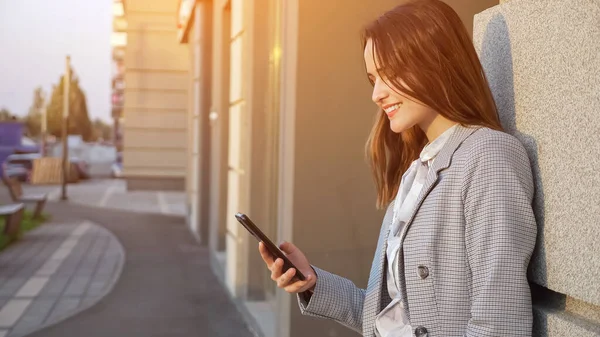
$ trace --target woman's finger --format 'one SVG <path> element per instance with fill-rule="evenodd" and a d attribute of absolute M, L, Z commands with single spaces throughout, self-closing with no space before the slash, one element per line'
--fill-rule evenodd
<path fill-rule="evenodd" d="M 305 281 L 299 281 L 299 280 L 283 288 L 286 292 L 291 293 L 298 293 L 303 292 L 307 290 L 311 287 L 312 275 L 308 275 Z"/>
<path fill-rule="evenodd" d="M 262 258 L 269 268 L 270 268 L 273 263 L 274 262 L 273 257 L 269 251 L 266 248 L 263 242 L 259 242 L 259 251 Z"/>
<path fill-rule="evenodd" d="M 283 260 L 279 258 L 277 258 L 270 268 L 271 272 L 271 279 L 275 281 L 279 280 L 278 279 L 281 275 L 282 274 Z"/>
<path fill-rule="evenodd" d="M 296 272 L 295 268 L 290 268 L 277 279 L 277 283 L 278 287 L 283 288 L 285 288 L 292 280 Z"/>

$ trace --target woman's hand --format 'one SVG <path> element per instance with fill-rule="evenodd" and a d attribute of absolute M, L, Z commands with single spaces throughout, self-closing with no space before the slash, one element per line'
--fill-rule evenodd
<path fill-rule="evenodd" d="M 287 242 L 282 243 L 279 248 L 285 253 L 287 258 L 303 273 L 307 280 L 302 281 L 293 277 L 296 273 L 295 268 L 290 268 L 282 275 L 283 261 L 280 257 L 274 260 L 274 256 L 270 253 L 261 241 L 259 247 L 260 254 L 271 273 L 272 280 L 276 281 L 278 287 L 283 289 L 289 293 L 299 293 L 309 290 L 311 293 L 315 286 L 317 278 L 309 262 L 305 256 L 296 246 L 291 243 Z"/>

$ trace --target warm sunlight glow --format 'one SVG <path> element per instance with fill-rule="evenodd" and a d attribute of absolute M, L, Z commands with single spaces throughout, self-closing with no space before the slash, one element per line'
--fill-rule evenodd
<path fill-rule="evenodd" d="M 275 64 L 279 64 L 282 54 L 282 50 L 280 46 L 278 45 L 277 45 L 273 48 L 272 53 L 272 62 L 273 60 Z"/>
<path fill-rule="evenodd" d="M 127 33 L 121 32 L 112 32 L 111 37 L 111 45 L 114 46 L 125 46 L 127 43 Z"/>
<path fill-rule="evenodd" d="M 124 14 L 124 10 L 123 3 L 120 1 L 114 1 L 113 4 L 113 16 L 117 17 L 125 15 Z"/>

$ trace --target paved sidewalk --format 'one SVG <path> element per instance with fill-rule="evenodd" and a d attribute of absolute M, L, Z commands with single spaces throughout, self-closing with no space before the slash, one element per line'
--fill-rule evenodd
<path fill-rule="evenodd" d="M 95 337 L 118 336 L 137 337 L 190 336 L 253 337 L 251 333 L 226 291 L 211 270 L 207 248 L 198 246 L 187 228 L 183 217 L 136 213 L 87 207 L 70 203 L 51 203 L 47 207 L 49 213 L 53 215 L 53 224 L 48 224 L 43 227 L 64 233 L 68 231 L 63 224 L 80 224 L 89 222 L 101 225 L 114 234 L 126 252 L 122 273 L 110 292 L 91 307 L 58 323 L 28 335 L 32 337 Z M 81 247 L 87 246 L 88 257 L 96 249 L 97 239 L 94 245 L 80 241 Z M 50 248 L 41 248 L 42 252 L 37 254 L 32 251 L 31 256 L 50 256 Z M 34 273 L 45 263 L 38 260 L 36 267 L 24 267 Z M 78 244 L 69 256 L 82 256 L 87 250 L 77 251 Z M 80 239 L 91 233 L 89 228 Z M 81 302 L 89 300 L 84 294 Z M 73 283 L 72 288 L 82 287 Z M 62 243 L 53 243 L 57 248 Z M 20 323 L 15 321 L 15 330 Z"/>
<path fill-rule="evenodd" d="M 15 337 L 24 335 L 61 320 L 93 305 L 111 289 L 118 277 L 124 262 L 124 252 L 122 247 L 113 235 L 104 228 L 87 221 L 61 224 L 53 223 L 46 224 L 24 236 L 19 242 L 10 246 L 0 254 L 0 336 Z"/>
<path fill-rule="evenodd" d="M 74 203 L 87 206 L 130 211 L 135 212 L 174 215 L 178 215 L 182 216 L 186 214 L 185 201 L 185 192 L 169 191 L 127 191 L 125 181 L 120 179 L 92 179 L 81 181 L 76 184 L 71 184 L 67 186 L 67 195 L 70 203 Z M 28 185 L 23 185 L 25 193 L 39 194 L 40 193 L 48 193 L 50 201 L 59 201 L 61 194 L 61 189 L 60 185 Z"/>

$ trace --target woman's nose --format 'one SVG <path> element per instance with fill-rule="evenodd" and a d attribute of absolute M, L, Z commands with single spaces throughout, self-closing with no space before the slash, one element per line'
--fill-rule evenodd
<path fill-rule="evenodd" d="M 387 95 L 387 91 L 385 90 L 386 86 L 381 83 L 383 81 L 377 80 L 374 85 L 373 89 L 372 98 L 373 102 L 377 104 L 379 102 L 384 99 Z"/>

